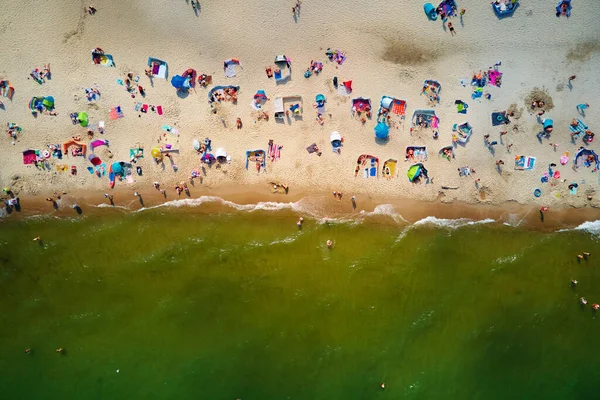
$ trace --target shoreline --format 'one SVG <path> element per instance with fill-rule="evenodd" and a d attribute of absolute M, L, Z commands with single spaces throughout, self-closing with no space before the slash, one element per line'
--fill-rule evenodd
<path fill-rule="evenodd" d="M 204 213 L 247 211 L 277 211 L 286 210 L 309 219 L 320 220 L 326 219 L 348 221 L 371 218 L 379 223 L 410 224 L 431 222 L 443 225 L 464 224 L 489 220 L 511 226 L 547 232 L 576 227 L 585 222 L 600 220 L 600 207 L 550 207 L 541 220 L 539 207 L 533 204 L 522 204 L 512 201 L 501 204 L 471 204 L 453 201 L 448 202 L 378 197 L 366 194 L 344 194 L 341 202 L 334 198 L 331 192 L 290 191 L 289 194 L 271 192 L 261 186 L 227 185 L 216 189 L 190 186 L 190 196 L 183 194 L 178 197 L 173 188 L 168 188 L 166 198 L 157 189 L 137 190 L 141 197 L 135 197 L 132 190 L 124 189 L 112 190 L 114 206 L 104 196 L 102 191 L 92 192 L 88 191 L 68 192 L 57 201 L 58 210 L 44 199 L 52 194 L 19 197 L 21 209 L 0 217 L 0 221 L 14 221 L 36 216 L 51 215 L 58 218 L 87 217 L 97 217 L 110 212 L 136 212 L 164 207 L 185 209 L 185 212 Z M 353 209 L 351 199 L 352 195 L 356 196 L 357 208 Z M 81 209 L 80 215 L 71 207 L 76 203 Z"/>

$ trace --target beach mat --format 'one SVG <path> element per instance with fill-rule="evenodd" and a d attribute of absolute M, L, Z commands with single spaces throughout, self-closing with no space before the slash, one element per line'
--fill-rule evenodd
<path fill-rule="evenodd" d="M 316 143 L 314 143 L 312 144 L 306 148 L 307 152 L 310 154 L 317 152 L 317 147 Z"/>

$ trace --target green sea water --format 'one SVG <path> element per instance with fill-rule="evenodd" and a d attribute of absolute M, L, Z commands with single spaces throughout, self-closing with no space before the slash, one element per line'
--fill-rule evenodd
<path fill-rule="evenodd" d="M 452 229 L 424 223 L 413 226 L 370 217 L 360 223 L 321 223 L 307 218 L 301 231 L 296 226 L 297 216 L 288 211 L 193 213 L 185 208 L 78 218 L 40 218 L 0 223 L 0 398 L 5 399 L 245 399 L 595 399 L 600 398 L 598 337 L 600 326 L 589 305 L 600 300 L 600 244 L 595 235 L 584 231 L 540 233 L 495 223 L 468 225 Z M 585 250 L 593 253 L 589 259 L 578 263 L 575 255 Z M 585 309 L 578 305 L 581 295 L 590 301 Z M 569 286 L 573 277 L 581 283 L 574 289 Z M 329 238 L 336 243 L 330 251 L 325 244 Z M 31 241 L 34 236 L 42 236 L 43 244 Z"/>

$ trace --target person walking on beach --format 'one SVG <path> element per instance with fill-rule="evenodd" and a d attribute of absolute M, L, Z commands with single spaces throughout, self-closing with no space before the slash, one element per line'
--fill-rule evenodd
<path fill-rule="evenodd" d="M 589 108 L 589 104 L 585 103 L 581 103 L 583 104 L 578 104 L 576 107 L 577 111 L 583 116 L 585 116 L 585 110 Z"/>
<path fill-rule="evenodd" d="M 356 197 L 354 196 L 351 197 L 351 202 L 354 210 L 355 208 L 356 210 Z"/>
<path fill-rule="evenodd" d="M 571 84 L 571 83 L 575 78 L 576 80 L 576 75 L 573 75 L 568 78 L 568 83 Z"/>
<path fill-rule="evenodd" d="M 451 34 L 453 37 L 456 33 L 452 23 L 450 22 L 448 22 L 448 27 Z"/>

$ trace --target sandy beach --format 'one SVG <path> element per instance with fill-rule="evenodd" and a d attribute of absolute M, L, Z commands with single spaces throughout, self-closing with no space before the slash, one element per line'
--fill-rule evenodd
<path fill-rule="evenodd" d="M 190 188 L 190 197 L 225 195 L 233 187 L 263 201 L 288 202 L 311 193 L 344 192 L 343 208 L 353 194 L 375 206 L 390 200 L 412 199 L 416 208 L 421 201 L 494 205 L 513 202 L 536 209 L 542 205 L 559 208 L 600 206 L 595 165 L 575 168 L 574 159 L 579 148 L 597 150 L 597 141 L 585 143 L 581 136 L 572 138 L 569 125 L 577 117 L 593 132 L 600 123 L 596 93 L 600 83 L 597 71 L 600 64 L 598 9 L 593 0 L 576 1 L 570 18 L 555 16 L 555 3 L 540 0 L 523 2 L 511 18 L 497 19 L 489 2 L 459 2 L 457 7 L 466 9 L 464 16 L 450 18 L 457 34 L 452 35 L 440 19 L 429 22 L 419 1 L 409 5 L 375 0 L 366 7 L 363 2 L 302 2 L 299 13 L 292 14 L 293 1 L 203 1 L 195 11 L 187 1 L 99 1 L 93 4 L 98 12 L 88 15 L 85 1 L 67 0 L 60 3 L 6 0 L 1 18 L 0 43 L 4 51 L 0 78 L 15 88 L 12 100 L 1 98 L 0 125 L 15 123 L 21 128 L 14 139 L 3 136 L 0 184 L 22 198 L 44 197 L 57 193 L 84 193 L 95 204 L 103 201 L 104 193 L 118 192 L 117 199 L 128 205 L 136 191 L 155 202 L 159 200 L 151 183 L 158 182 L 167 190 L 166 202 L 178 198 L 172 186 L 188 179 L 193 169 L 202 173 Z M 109 188 L 109 177 L 87 172 L 93 140 L 109 140 L 94 153 L 106 164 L 130 161 L 130 148 L 144 148 L 144 157 L 132 165 L 132 174 Z M 385 95 L 406 100 L 406 119 L 391 124 L 388 142 L 376 142 L 374 132 L 380 100 Z M 88 147 L 86 157 L 50 157 L 39 166 L 23 164 L 23 152 L 30 149 L 42 152 L 51 145 L 65 142 L 77 135 Z M 429 180 L 412 184 L 406 172 L 415 161 L 405 161 L 407 146 L 426 146 Z M 303 97 L 303 117 L 277 122 L 274 117 L 274 98 L 297 95 Z M 212 84 L 183 92 L 172 87 L 170 78 L 189 69 L 212 76 Z M 485 85 L 482 98 L 472 98 L 471 76 L 494 66 L 502 75 L 502 86 Z M 191 143 L 211 139 L 212 149 L 224 148 L 231 163 L 205 165 Z M 438 139 L 434 139 L 430 128 L 411 132 L 411 116 L 418 109 L 433 109 L 439 118 Z M 280 159 L 268 162 L 258 173 L 252 162 L 246 169 L 246 150 L 267 150 L 269 141 L 280 147 Z M 453 146 L 454 157 L 449 162 L 437 153 L 443 147 L 452 145 L 453 125 L 467 121 L 473 128 L 469 141 Z M 285 55 L 291 60 L 291 79 L 279 85 L 264 73 L 278 55 Z M 207 98 L 211 88 L 220 85 L 240 86 L 236 104 L 221 102 L 212 109 Z M 536 136 L 543 129 L 537 110 L 530 109 L 531 93 L 543 93 L 546 112 L 540 117 L 554 120 L 550 138 Z M 358 159 L 363 153 L 379 158 L 376 176 L 366 179 L 353 173 Z M 35 96 L 53 96 L 57 115 L 32 115 L 28 103 Z M 168 79 L 149 78 L 144 74 L 149 56 L 168 62 Z M 362 123 L 351 111 L 352 97 L 370 98 L 373 116 Z M 71 122 L 70 113 L 87 113 L 91 127 L 104 120 L 105 129 L 88 138 L 87 128 Z M 430 106 L 427 96 L 421 95 L 425 79 L 441 83 L 440 103 Z M 260 120 L 251 104 L 257 90 L 264 90 L 269 98 L 263 107 L 270 120 Z M 114 67 L 93 64 L 90 50 L 99 47 L 114 58 Z M 509 125 L 492 126 L 491 113 L 510 109 L 517 110 Z M 158 163 L 153 160 L 151 148 L 168 144 L 178 152 Z M 52 77 L 40 85 L 28 74 L 48 63 Z M 532 170 L 515 170 L 515 156 L 536 157 Z M 327 97 L 322 126 L 313 105 L 317 93 Z M 137 89 L 131 93 L 121 84 L 130 72 L 146 94 L 143 98 Z M 394 178 L 384 178 L 381 164 L 390 158 L 398 161 Z M 337 76 L 337 82 L 352 81 L 352 94 L 341 96 L 332 83 Z M 344 139 L 340 154 L 333 152 L 329 135 L 336 130 Z M 224 76 L 223 61 L 239 59 L 235 77 Z M 328 48 L 342 51 L 347 58 L 340 66 L 325 55 Z M 135 111 L 137 102 L 163 108 L 164 114 Z M 324 63 L 322 73 L 303 77 L 312 60 Z M 271 194 L 272 182 L 289 185 L 289 196 Z M 85 88 L 97 88 L 100 94 L 94 101 L 87 101 Z M 111 120 L 110 110 L 120 105 L 124 117 Z M 457 113 L 456 100 L 468 103 L 467 114 Z M 306 147 L 316 142 L 322 154 L 308 154 Z M 458 171 L 467 166 L 476 173 L 460 177 Z M 180 133 L 174 136 L 160 128 L 169 125 Z M 583 117 L 575 106 L 590 103 Z M 569 156 L 565 166 L 559 162 L 566 151 Z M 551 163 L 553 175 L 543 182 Z M 236 129 L 236 118 L 242 119 L 242 129 Z M 57 165 L 66 165 L 66 171 L 57 171 Z"/>

